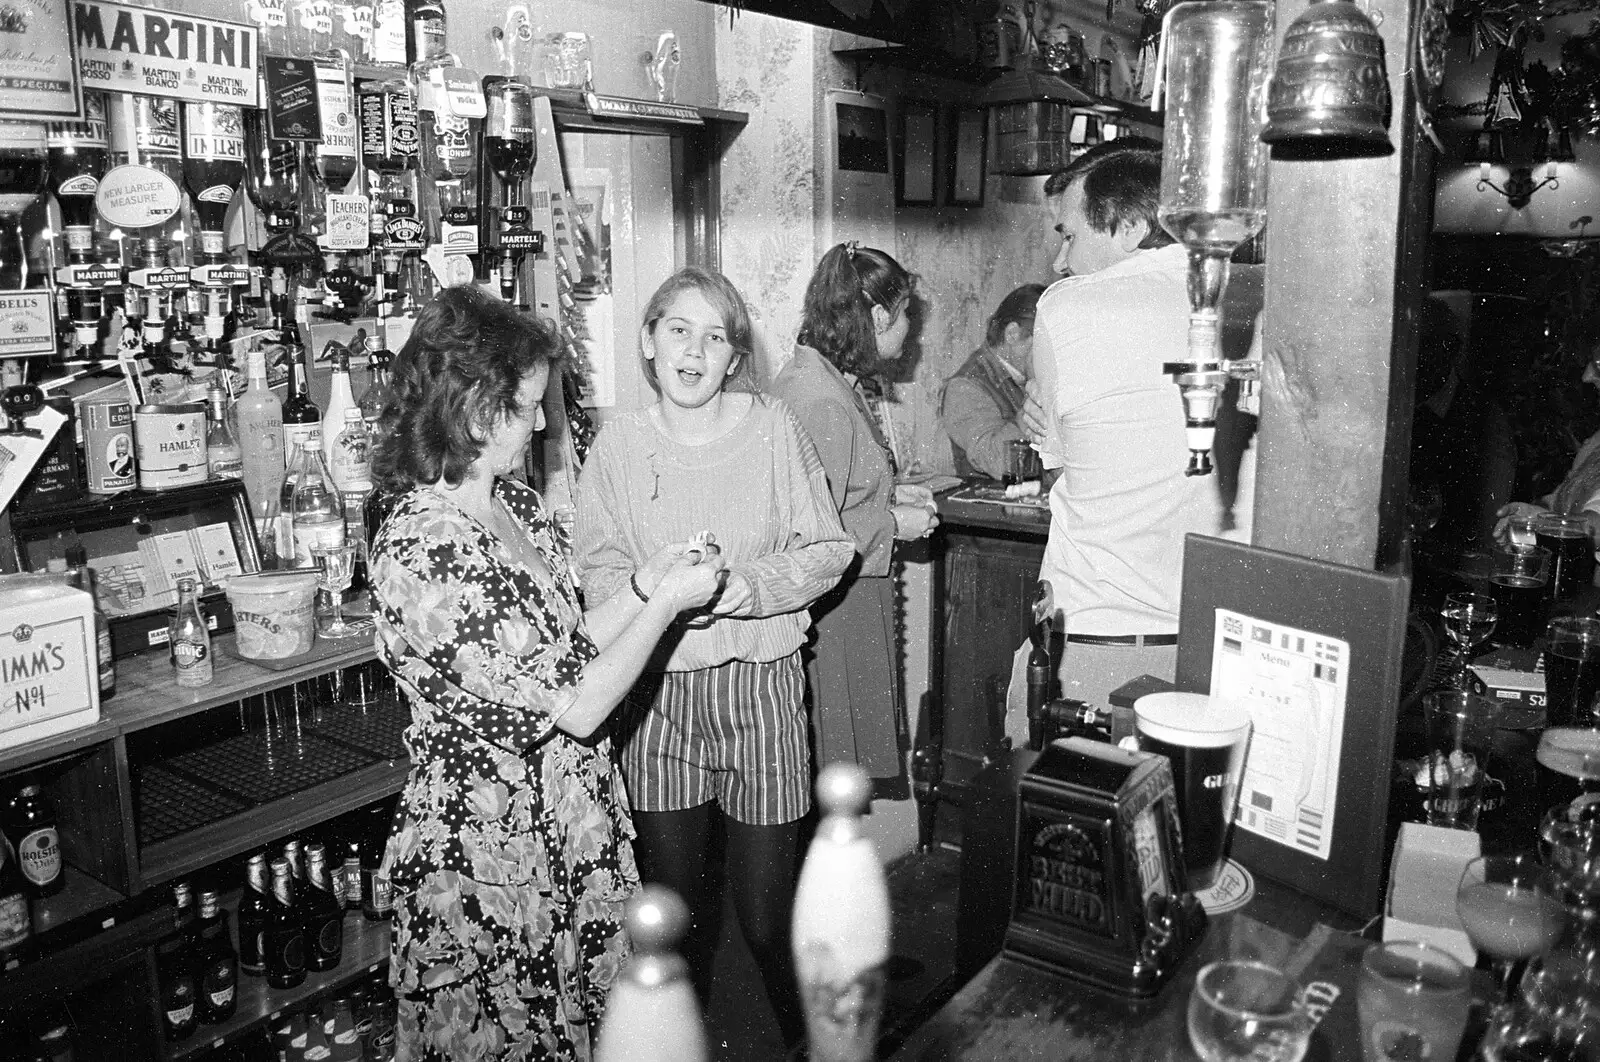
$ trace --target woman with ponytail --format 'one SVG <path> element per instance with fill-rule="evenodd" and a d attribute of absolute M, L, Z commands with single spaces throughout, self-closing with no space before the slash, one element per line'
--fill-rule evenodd
<path fill-rule="evenodd" d="M 787 403 L 815 444 L 844 528 L 855 540 L 858 555 L 837 587 L 811 605 L 817 639 L 807 661 L 815 759 L 819 768 L 831 762 L 855 762 L 877 779 L 902 776 L 900 710 L 895 669 L 894 589 L 889 569 L 894 543 L 925 538 L 939 522 L 930 493 L 923 487 L 898 486 L 879 369 L 900 357 L 908 332 L 914 278 L 889 254 L 853 243 L 836 245 L 823 256 L 808 284 L 796 350 L 773 383 L 770 391 Z"/>

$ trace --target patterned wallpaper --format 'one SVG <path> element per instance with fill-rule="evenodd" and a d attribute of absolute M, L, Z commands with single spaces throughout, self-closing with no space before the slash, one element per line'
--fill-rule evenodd
<path fill-rule="evenodd" d="M 763 367 L 769 375 L 788 358 L 810 269 L 824 250 L 817 236 L 832 205 L 821 201 L 819 167 L 826 165 L 824 94 L 828 88 L 855 87 L 855 66 L 833 58 L 833 32 L 748 12 L 717 29 L 718 106 L 748 112 L 750 119 L 723 164 L 724 268 L 762 319 Z M 937 403 L 942 385 L 980 341 L 988 314 L 1013 287 L 1031 281 L 1048 281 L 1053 247 L 1045 247 L 1041 178 L 989 178 L 983 206 L 974 208 L 888 208 L 888 216 L 871 220 L 892 225 L 895 245 L 884 248 L 919 276 L 920 324 L 902 360 L 894 408 L 902 469 L 934 474 L 953 470 L 949 442 L 938 422 Z M 859 87 L 893 102 L 902 96 L 969 104 L 977 88 L 943 80 L 921 80 L 883 66 L 867 70 Z M 828 214 L 835 239 L 853 239 L 850 220 Z"/>

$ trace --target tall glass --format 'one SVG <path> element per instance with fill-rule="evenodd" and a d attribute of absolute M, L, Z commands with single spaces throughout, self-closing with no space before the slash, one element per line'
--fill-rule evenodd
<path fill-rule="evenodd" d="M 1541 734 L 1536 753 L 1536 765 L 1539 805 L 1545 808 L 1594 805 L 1594 810 L 1600 810 L 1600 729 L 1580 727 L 1549 727 Z"/>
<path fill-rule="evenodd" d="M 1566 616 L 1553 619 L 1548 627 L 1545 666 L 1547 702 L 1547 725 L 1556 727 L 1600 725 L 1593 711 L 1596 694 L 1600 692 L 1600 618 Z"/>
<path fill-rule="evenodd" d="M 1439 827 L 1472 830 L 1477 828 L 1489 758 L 1503 705 L 1498 699 L 1483 697 L 1458 688 L 1431 692 L 1423 698 L 1428 758 L 1428 824 Z"/>
<path fill-rule="evenodd" d="M 1137 741 L 1142 751 L 1166 756 L 1171 765 L 1183 837 L 1183 856 L 1190 888 L 1196 892 L 1210 888 L 1220 873 L 1226 858 L 1226 845 L 1235 810 L 1252 724 L 1249 712 L 1202 694 L 1168 692 L 1146 695 L 1135 702 Z"/>
<path fill-rule="evenodd" d="M 1363 954 L 1357 1001 L 1363 1058 L 1368 1062 L 1386 1062 L 1407 1057 L 1450 1060 L 1456 1056 L 1470 1005 L 1470 973 L 1448 953 L 1424 943 L 1398 940 L 1370 945 Z M 1409 1056 L 1402 1045 L 1411 1045 Z"/>
<path fill-rule="evenodd" d="M 1590 538 L 1586 521 L 1578 516 L 1551 512 L 1540 514 L 1534 521 L 1535 544 L 1552 552 L 1552 573 L 1549 588 L 1550 600 L 1559 602 L 1572 599 L 1592 585 L 1596 567 L 1593 544 Z"/>
<path fill-rule="evenodd" d="M 1518 648 L 1529 648 L 1545 630 L 1545 605 L 1550 575 L 1551 554 L 1549 550 L 1530 545 L 1497 551 L 1489 588 L 1497 606 L 1498 616 L 1494 633 L 1496 642 Z"/>

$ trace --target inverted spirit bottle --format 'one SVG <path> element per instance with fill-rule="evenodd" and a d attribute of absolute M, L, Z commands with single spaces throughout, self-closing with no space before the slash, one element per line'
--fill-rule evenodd
<path fill-rule="evenodd" d="M 21 216 L 34 202 L 44 187 L 47 167 L 47 144 L 45 128 L 41 123 L 0 122 L 0 290 L 25 288 L 44 278 L 31 276 L 27 264 L 27 255 L 20 224 Z"/>
<path fill-rule="evenodd" d="M 142 338 L 148 348 L 168 341 L 168 320 L 173 317 L 174 293 L 188 286 L 188 270 L 178 266 L 183 257 L 175 252 L 178 236 L 184 229 L 183 167 L 178 102 L 171 99 L 127 93 L 108 94 L 108 135 L 112 166 L 96 191 L 96 205 L 103 219 L 133 241 L 128 316 L 142 321 Z"/>
<path fill-rule="evenodd" d="M 183 167 L 184 179 L 192 200 L 199 231 L 199 241 L 191 245 L 191 288 L 200 294 L 204 339 L 209 350 L 219 351 L 226 337 L 234 289 L 249 282 L 249 271 L 231 264 L 225 237 L 226 218 L 237 188 L 244 179 L 246 152 L 243 109 L 227 104 L 208 101 L 184 104 L 185 156 Z"/>

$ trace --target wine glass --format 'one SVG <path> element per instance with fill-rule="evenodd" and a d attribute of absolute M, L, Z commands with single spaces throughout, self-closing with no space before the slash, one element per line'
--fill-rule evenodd
<path fill-rule="evenodd" d="M 1298 982 L 1278 969 L 1262 962 L 1225 960 L 1209 964 L 1200 970 L 1188 1003 L 1187 1026 L 1191 1042 L 1203 1062 L 1243 1062 L 1250 1059 L 1265 1062 L 1300 1062 L 1307 1050 L 1313 1024 L 1303 1004 L 1303 992 Z"/>
<path fill-rule="evenodd" d="M 310 549 L 319 562 L 319 587 L 328 593 L 331 603 L 332 616 L 319 625 L 318 634 L 331 639 L 341 639 L 359 636 L 370 632 L 374 628 L 369 620 L 345 621 L 342 612 L 342 592 L 350 586 L 357 544 L 347 538 L 338 544 L 315 544 Z"/>
<path fill-rule="evenodd" d="M 1540 862 L 1536 853 L 1526 852 L 1513 855 L 1476 857 L 1467 864 L 1458 886 L 1456 904 L 1458 916 L 1473 945 L 1491 957 L 1499 987 L 1498 998 L 1491 1011 L 1491 1020 L 1502 1019 L 1511 1006 L 1512 978 L 1517 963 L 1543 954 L 1559 939 L 1564 927 L 1565 915 L 1551 870 Z"/>
<path fill-rule="evenodd" d="M 1577 1060 L 1595 1057 L 1596 1048 L 1600 1045 L 1600 967 L 1575 954 L 1559 952 L 1531 961 L 1520 982 L 1520 1003 L 1489 1023 L 1481 1044 L 1481 1057 L 1487 1062 L 1517 1062 L 1522 1059 Z"/>
<path fill-rule="evenodd" d="M 1470 658 L 1473 649 L 1487 640 L 1494 629 L 1498 616 L 1495 600 L 1487 595 L 1475 593 L 1452 593 L 1446 596 L 1441 613 L 1446 632 L 1454 644 L 1456 653 L 1464 659 Z"/>

